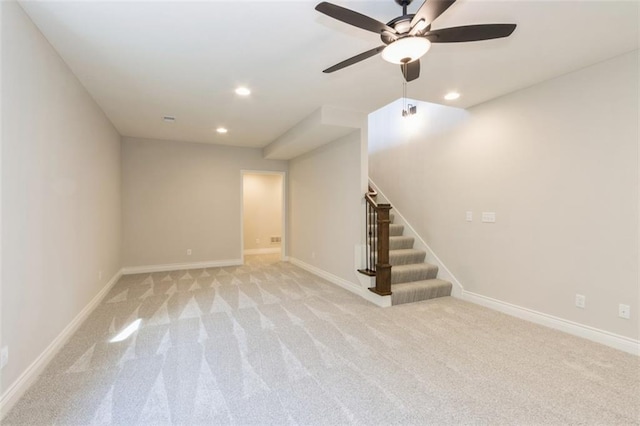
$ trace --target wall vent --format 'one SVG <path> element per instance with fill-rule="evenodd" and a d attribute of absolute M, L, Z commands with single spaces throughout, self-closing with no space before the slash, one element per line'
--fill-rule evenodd
<path fill-rule="evenodd" d="M 162 119 L 162 121 L 171 123 L 175 122 L 176 118 L 173 116 L 163 116 Z"/>

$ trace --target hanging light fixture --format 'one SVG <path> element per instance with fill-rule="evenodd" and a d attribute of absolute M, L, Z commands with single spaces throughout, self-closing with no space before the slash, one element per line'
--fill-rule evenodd
<path fill-rule="evenodd" d="M 417 112 L 417 106 L 415 105 L 409 104 L 407 98 L 407 85 L 406 81 L 403 81 L 403 103 L 402 116 L 404 117 L 408 117 L 416 114 Z"/>
<path fill-rule="evenodd" d="M 423 37 L 404 37 L 389 44 L 382 52 L 382 57 L 387 61 L 396 64 L 401 64 L 415 61 L 427 53 L 431 46 L 431 42 L 427 39 Z"/>

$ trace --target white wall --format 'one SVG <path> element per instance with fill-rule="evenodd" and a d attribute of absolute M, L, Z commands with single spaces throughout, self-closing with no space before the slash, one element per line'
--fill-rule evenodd
<path fill-rule="evenodd" d="M 2 345 L 9 346 L 9 363 L 2 371 L 0 394 L 4 393 L 105 286 L 120 269 L 121 226 L 120 217 L 120 136 L 97 105 L 16 2 L 2 2 L 2 196 Z"/>
<path fill-rule="evenodd" d="M 271 242 L 271 237 L 282 237 L 283 213 L 282 209 L 283 193 L 283 176 L 271 174 L 257 174 L 245 173 L 243 177 L 243 237 L 244 245 L 242 249 L 252 251 L 269 249 L 280 250 L 281 242 Z"/>
<path fill-rule="evenodd" d="M 242 257 L 241 248 L 241 170 L 287 171 L 287 161 L 264 160 L 260 149 L 242 148 L 206 144 L 127 138 L 123 138 L 122 151 L 123 235 L 123 260 L 125 268 L 182 263 L 239 261 Z M 186 255 L 187 248 L 192 250 L 192 255 Z"/>
<path fill-rule="evenodd" d="M 360 131 L 356 132 L 290 161 L 289 172 L 289 256 L 352 283 L 357 283 L 354 254 L 356 245 L 361 244 L 361 221 L 364 214 L 362 203 L 364 193 L 361 186 L 361 144 Z"/>
<path fill-rule="evenodd" d="M 638 339 L 639 288 L 638 273 L 638 92 L 638 51 L 557 78 L 472 108 L 468 112 L 424 103 L 418 105 L 418 116 L 403 121 L 398 106 L 377 111 L 370 116 L 370 177 L 402 213 L 468 291 L 630 338 Z M 618 303 L 631 304 L 632 320 L 618 318 Z M 481 211 L 497 212 L 496 224 L 480 223 Z M 586 295 L 586 310 L 574 307 L 575 293 Z M 465 222 L 465 211 L 474 211 L 474 222 Z"/>

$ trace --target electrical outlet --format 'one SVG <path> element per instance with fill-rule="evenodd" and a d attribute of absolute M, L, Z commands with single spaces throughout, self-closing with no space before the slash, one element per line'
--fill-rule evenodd
<path fill-rule="evenodd" d="M 188 256 L 191 256 L 192 254 L 192 249 L 187 249 L 186 252 Z"/>
<path fill-rule="evenodd" d="M 0 369 L 4 368 L 7 365 L 9 356 L 8 347 L 9 346 L 3 346 L 0 352 Z"/>
<path fill-rule="evenodd" d="M 98 272 L 98 279 L 101 280 L 102 280 L 102 275 L 103 275 L 101 270 L 99 271 Z"/>
<path fill-rule="evenodd" d="M 580 294 L 576 294 L 575 299 L 575 306 L 584 309 L 586 305 L 586 298 L 585 296 Z"/>
<path fill-rule="evenodd" d="M 619 317 L 622 318 L 626 319 L 630 319 L 630 306 L 628 305 L 623 304 L 619 304 Z"/>
<path fill-rule="evenodd" d="M 255 244 L 260 244 L 260 239 L 258 238 L 256 238 L 255 242 L 257 243 Z"/>
<path fill-rule="evenodd" d="M 312 252 L 311 255 L 312 259 L 315 259 L 316 255 L 315 252 Z"/>
<path fill-rule="evenodd" d="M 466 221 L 470 222 L 473 221 L 473 212 L 471 211 L 467 211 L 466 214 Z"/>

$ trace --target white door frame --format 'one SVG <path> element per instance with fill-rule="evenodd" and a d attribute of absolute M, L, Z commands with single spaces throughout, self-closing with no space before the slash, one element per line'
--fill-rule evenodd
<path fill-rule="evenodd" d="M 281 226 L 282 232 L 281 248 L 280 252 L 282 261 L 287 260 L 286 252 L 287 232 L 286 226 L 287 222 L 287 196 L 286 187 L 287 189 L 286 171 L 253 170 L 243 169 L 239 172 L 241 173 L 240 186 L 240 213 L 240 227 L 241 231 L 240 236 L 240 251 L 242 263 L 244 265 L 244 178 L 245 174 L 273 175 L 281 176 L 282 180 L 282 185 L 281 189 L 282 193 L 282 222 Z"/>

